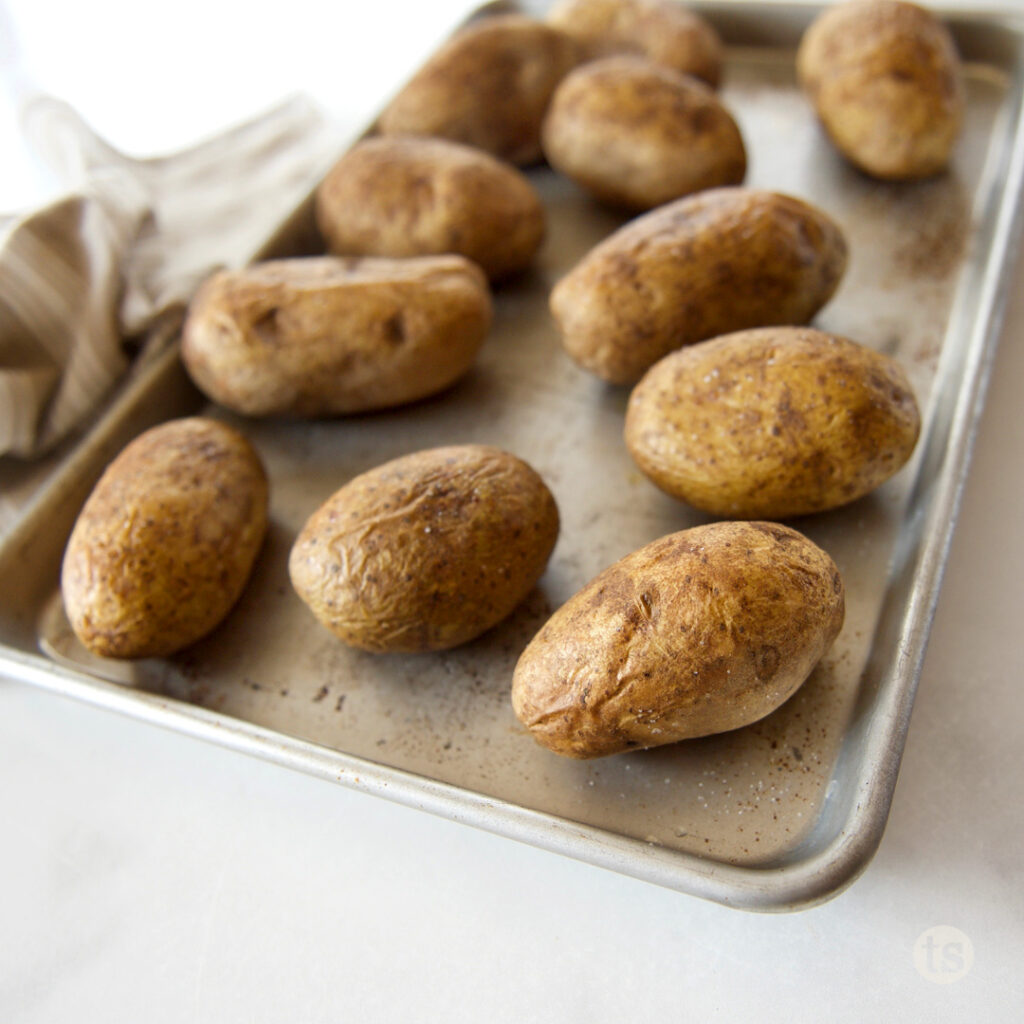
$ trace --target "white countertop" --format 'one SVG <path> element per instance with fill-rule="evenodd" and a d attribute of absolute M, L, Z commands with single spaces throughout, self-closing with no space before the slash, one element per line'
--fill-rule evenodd
<path fill-rule="evenodd" d="M 22 686 L 0 681 L 0 1019 L 7 1021 L 201 1022 L 479 1020 L 1012 1021 L 1024 1018 L 1024 839 L 1022 737 L 1024 710 L 1024 633 L 1021 616 L 1024 569 L 1024 422 L 1019 399 L 1024 364 L 1024 265 L 1010 306 L 920 687 L 888 828 L 874 861 L 852 887 L 824 906 L 789 915 L 756 915 L 726 909 L 559 857 Z M 110 65 L 105 57 L 87 67 L 81 49 L 68 48 L 82 11 L 48 0 L 18 0 L 10 9 L 62 10 L 66 81 Z M 228 25 L 227 4 L 190 2 L 168 8 L 178 21 L 166 30 L 175 45 L 206 25 Z M 261 57 L 273 74 L 254 110 L 276 99 L 290 73 L 301 86 L 302 59 Z M 79 105 L 121 145 L 130 145 L 133 129 L 100 101 Z M 247 111 L 235 94 L 208 115 L 203 132 Z M 376 6 L 401 13 L 405 27 L 417 21 L 414 8 L 389 0 Z M 385 15 L 342 3 L 366 19 L 368 33 Z M 347 60 L 361 49 L 334 24 Z M 30 172 L 9 186 L 27 196 L 36 182 Z M 292 14 L 313 17 L 313 0 L 294 0 Z M 164 147 L 189 141 L 168 124 Z M 265 25 L 240 46 L 254 45 L 272 30 Z M 207 46 L 209 60 L 236 56 Z M 87 5 L 94 19 L 113 3 Z M 156 72 L 169 73 L 167 55 L 156 60 Z M 319 59 L 330 47 L 313 41 Z"/>

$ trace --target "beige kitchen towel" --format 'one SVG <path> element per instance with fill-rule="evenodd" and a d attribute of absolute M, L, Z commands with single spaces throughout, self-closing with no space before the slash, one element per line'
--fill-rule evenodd
<path fill-rule="evenodd" d="M 271 232 L 311 190 L 339 151 L 344 135 L 309 101 L 299 97 L 211 140 L 170 156 L 139 161 L 126 156 L 101 140 L 66 102 L 37 94 L 24 102 L 22 124 L 30 146 L 72 192 L 46 208 L 0 222 L 0 454 L 29 457 L 46 452 L 89 416 L 128 367 L 131 350 L 125 339 L 167 338 L 199 282 L 218 266 L 237 266 L 249 261 Z"/>

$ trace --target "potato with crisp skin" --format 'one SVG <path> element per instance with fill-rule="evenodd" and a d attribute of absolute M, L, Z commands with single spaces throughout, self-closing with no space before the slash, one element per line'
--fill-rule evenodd
<path fill-rule="evenodd" d="M 377 123 L 381 134 L 437 136 L 477 147 L 516 165 L 528 165 L 541 159 L 540 124 L 551 96 L 560 79 L 580 61 L 582 54 L 578 45 L 570 36 L 551 26 L 518 14 L 485 17 L 460 31 L 432 57 L 388 105 Z"/>
<path fill-rule="evenodd" d="M 704 342 L 670 354 L 650 369 L 631 394 L 624 435 L 632 457 L 647 476 L 664 491 L 704 511 L 732 518 L 776 519 L 818 512 L 842 506 L 874 490 L 903 466 L 913 452 L 921 426 L 918 408 L 904 371 L 894 359 L 850 340 L 807 328 L 777 327 L 740 332 Z"/>
<path fill-rule="evenodd" d="M 929 11 L 901 0 L 859 0 L 826 10 L 806 31 L 798 51 L 797 68 L 800 81 L 834 144 L 853 163 L 868 174 L 883 179 L 906 180 L 932 176 L 946 167 L 961 129 L 965 104 L 962 68 L 950 31 Z"/>
<path fill-rule="evenodd" d="M 542 203 L 529 181 L 515 168 L 475 148 L 440 139 L 388 136 L 365 140 L 346 153 L 327 174 L 316 194 L 316 219 L 329 248 L 334 254 L 401 257 L 456 253 L 476 262 L 493 281 L 526 268 L 544 238 L 545 218 Z"/>
<path fill-rule="evenodd" d="M 840 631 L 844 617 L 844 588 L 837 568 L 828 555 L 800 533 L 772 522 L 722 522 L 687 530 L 658 539 L 607 568 L 552 615 L 520 657 L 512 682 L 513 711 L 539 744 L 559 754 L 579 758 L 603 756 L 731 730 L 759 720 L 785 702 L 807 678 Z"/>
<path fill-rule="evenodd" d="M 673 0 L 562 0 L 553 6 L 547 16 L 547 22 L 575 37 L 592 57 L 624 53 L 637 55 L 674 70 L 700 78 L 712 87 L 719 85 L 722 62 L 722 44 L 717 32 L 704 18 Z"/>
<path fill-rule="evenodd" d="M 549 302 L 567 352 L 580 365 L 613 384 L 631 384 L 669 351 L 725 333 L 763 325 L 806 323 L 831 297 L 845 269 L 847 248 L 841 229 L 821 211 L 797 199 L 764 190 L 724 188 L 704 192 L 664 205 L 630 222 L 590 251 L 553 289 Z"/>
<path fill-rule="evenodd" d="M 446 389 L 469 370 L 491 325 L 492 307 L 486 280 L 479 267 L 459 255 L 402 259 L 316 257 L 271 261 L 236 271 L 221 271 L 208 280 L 193 299 L 183 331 L 182 358 L 195 384 L 212 399 L 243 415 L 329 416 L 383 409 L 411 402 Z"/>
<path fill-rule="evenodd" d="M 605 202 L 634 210 L 646 210 L 685 195 L 719 186 L 741 184 L 747 171 L 744 142 L 735 121 L 710 88 L 693 78 L 637 57 L 612 57 L 585 64 L 569 74 L 556 90 L 542 127 L 542 142 L 548 163 Z"/>
<path fill-rule="evenodd" d="M 557 538 L 560 520 L 554 498 L 538 474 L 522 460 L 495 447 L 464 445 L 421 451 L 389 462 L 352 479 L 321 506 L 305 524 L 292 549 L 288 568 L 294 589 L 321 622 L 348 645 L 372 652 L 420 652 L 446 649 L 468 642 L 500 622 L 520 603 L 542 575 Z"/>
<path fill-rule="evenodd" d="M 92 653 L 109 658 L 137 658 L 169 655 L 197 641 L 219 625 L 243 591 L 267 529 L 268 486 L 262 464 L 248 441 L 234 429 L 212 419 L 192 418 L 167 422 L 140 435 L 111 462 L 86 502 L 76 522 L 63 559 L 61 585 L 67 616 L 77 637 Z"/>

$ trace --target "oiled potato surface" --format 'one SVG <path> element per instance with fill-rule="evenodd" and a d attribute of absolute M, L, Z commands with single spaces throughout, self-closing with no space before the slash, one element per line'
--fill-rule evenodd
<path fill-rule="evenodd" d="M 568 354 L 580 365 L 613 384 L 631 384 L 664 355 L 683 346 L 737 330 L 766 325 L 807 323 L 832 295 L 845 271 L 847 247 L 841 230 L 825 213 L 798 199 L 769 191 L 736 187 L 710 190 L 669 203 L 633 220 L 594 248 L 552 290 L 550 305 Z"/>
<path fill-rule="evenodd" d="M 527 267 L 544 238 L 545 220 L 542 204 L 532 185 L 516 168 L 472 147 L 440 139 L 388 136 L 364 140 L 340 158 L 321 184 L 316 197 L 317 221 L 330 250 L 336 254 L 399 257 L 452 253 L 463 255 L 481 266 L 490 278 L 497 279 Z"/>
<path fill-rule="evenodd" d="M 731 115 L 708 86 L 692 77 L 661 67 L 641 58 L 622 56 L 587 63 L 570 73 L 556 91 L 542 127 L 543 150 L 550 164 L 605 202 L 642 211 L 700 190 L 741 183 L 746 173 L 746 153 L 740 132 Z"/>
<path fill-rule="evenodd" d="M 240 270 L 218 272 L 202 286 L 191 304 L 183 335 L 182 358 L 196 385 L 212 399 L 242 414 L 310 417 L 355 413 L 392 407 L 431 395 L 451 385 L 469 370 L 490 327 L 492 311 L 487 281 L 479 267 L 463 257 L 453 255 L 404 259 L 319 257 L 271 261 Z"/>
<path fill-rule="evenodd" d="M 484 18 L 460 31 L 431 58 L 390 103 L 377 123 L 384 135 L 421 135 L 442 137 L 479 148 L 513 164 L 528 165 L 541 159 L 540 129 L 543 116 L 557 84 L 583 57 L 579 46 L 570 36 L 551 26 L 520 15 L 503 15 Z"/>
<path fill-rule="evenodd" d="M 578 40 L 590 56 L 597 57 L 621 53 L 635 54 L 677 71 L 698 77 L 714 88 L 721 78 L 722 45 L 718 34 L 706 20 L 681 4 L 667 0 L 562 0 L 553 6 L 547 17 L 548 23 L 563 30 Z"/>
<path fill-rule="evenodd" d="M 807 328 L 778 327 L 741 332 L 704 342 L 668 355 L 647 372 L 630 396 L 625 429 L 626 446 L 643 472 L 663 490 L 706 512 L 732 518 L 784 518 L 836 508 L 873 491 L 908 462 L 920 431 L 919 409 L 903 369 L 894 359 L 850 340 Z"/>
<path fill-rule="evenodd" d="M 220 623 L 241 594 L 266 532 L 268 491 L 265 473 L 256 452 L 241 434 L 222 423 L 201 417 L 168 422 L 137 437 L 107 468 L 78 516 L 63 560 L 61 584 L 67 616 L 78 638 L 93 653 L 115 659 L 168 655 L 202 638 Z"/>
<path fill-rule="evenodd" d="M 800 45 L 797 64 L 799 77 L 826 130 L 838 149 L 864 172 L 883 179 L 900 180 L 927 177 L 946 168 L 962 126 L 965 102 L 962 66 L 951 35 L 938 18 L 924 8 L 897 0 L 859 0 L 826 10 L 808 29 Z"/>
<path fill-rule="evenodd" d="M 348 645 L 374 652 L 417 652 L 446 649 L 467 642 L 498 623 L 514 609 L 541 577 L 557 538 L 559 521 L 555 500 L 539 475 L 523 461 L 495 447 L 464 445 L 422 451 L 392 461 L 350 480 L 312 515 L 297 538 L 290 557 L 289 570 L 294 589 L 323 624 Z"/>
<path fill-rule="evenodd" d="M 829 556 L 797 531 L 769 522 L 723 522 L 675 533 L 648 544 L 601 573 L 556 612 L 523 653 L 515 669 L 511 699 L 516 714 L 538 743 L 557 753 L 578 758 L 602 756 L 730 730 L 757 721 L 785 702 L 805 680 L 842 628 L 845 594 L 839 573 Z"/>

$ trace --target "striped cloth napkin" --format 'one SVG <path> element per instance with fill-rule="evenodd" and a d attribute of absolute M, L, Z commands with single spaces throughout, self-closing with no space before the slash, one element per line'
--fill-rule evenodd
<path fill-rule="evenodd" d="M 38 94 L 24 101 L 22 121 L 28 144 L 72 192 L 47 207 L 19 217 L 0 218 L 0 454 L 25 458 L 43 454 L 86 421 L 127 368 L 133 351 L 170 339 L 197 284 L 217 266 L 238 266 L 248 262 L 273 230 L 306 197 L 338 153 L 343 137 L 308 99 L 297 98 L 211 140 L 167 157 L 134 161 L 100 139 L 66 102 Z"/>

